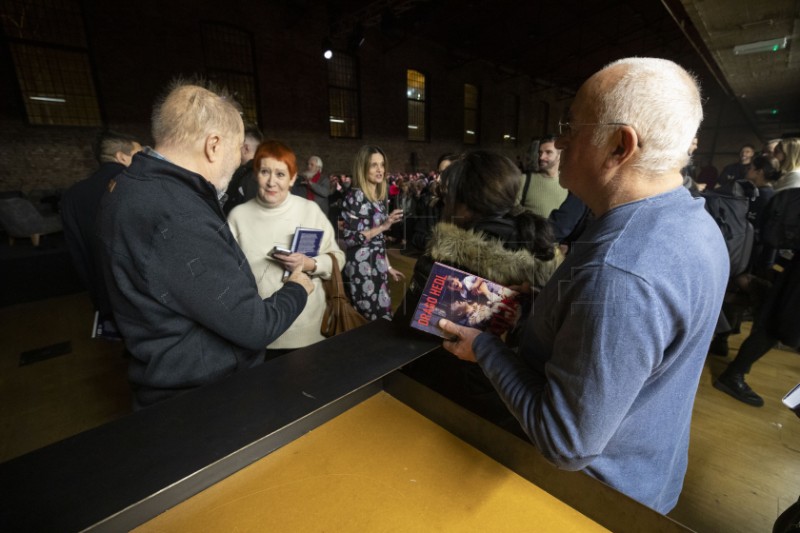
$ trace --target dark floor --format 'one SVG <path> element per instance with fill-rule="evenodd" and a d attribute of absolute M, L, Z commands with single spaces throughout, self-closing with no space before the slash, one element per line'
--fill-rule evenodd
<path fill-rule="evenodd" d="M 131 413 L 131 396 L 126 377 L 127 362 L 122 343 L 90 338 L 93 310 L 87 293 L 81 290 L 60 236 L 47 236 L 38 250 L 22 239 L 9 248 L 6 238 L 0 238 L 0 266 L 3 282 L 0 297 L 0 458 L 1 462 Z M 713 380 L 730 361 L 749 332 L 750 324 L 745 322 L 742 333 L 731 338 L 731 355 L 727 358 L 709 356 L 700 381 L 693 417 L 688 470 L 681 499 L 671 517 L 701 533 L 769 531 L 778 514 L 796 500 L 800 490 L 797 466 L 800 455 L 800 421 L 781 404 L 781 396 L 800 380 L 800 360 L 796 353 L 776 349 L 760 360 L 747 380 L 767 401 L 763 408 L 746 406 L 712 387 Z M 392 265 L 410 276 L 415 260 L 394 248 L 390 252 Z M 392 282 L 392 294 L 399 300 L 405 292 L 402 283 Z"/>
<path fill-rule="evenodd" d="M 42 236 L 39 247 L 34 247 L 29 239 L 15 239 L 12 246 L 5 234 L 0 234 L 0 307 L 41 300 L 48 298 L 73 294 L 84 290 L 72 264 L 65 243 L 63 233 Z"/>

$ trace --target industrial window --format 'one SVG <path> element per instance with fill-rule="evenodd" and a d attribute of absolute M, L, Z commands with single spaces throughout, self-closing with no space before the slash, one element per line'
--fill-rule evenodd
<path fill-rule="evenodd" d="M 409 69 L 407 72 L 407 90 L 408 112 L 408 140 L 415 141 L 427 141 L 426 105 L 426 96 L 425 88 L 426 80 L 425 75 L 417 71 Z"/>
<path fill-rule="evenodd" d="M 538 102 L 533 131 L 539 135 L 537 136 L 543 136 L 549 134 L 548 125 L 550 121 L 550 104 L 546 101 L 543 100 Z"/>
<path fill-rule="evenodd" d="M 7 39 L 29 123 L 45 125 L 98 126 L 102 124 L 102 120 L 90 63 L 80 4 L 78 0 L 1 0 L 0 7 L 3 13 L 2 26 Z"/>
<path fill-rule="evenodd" d="M 516 146 L 518 134 L 519 112 L 519 97 L 514 94 L 506 94 L 504 101 L 503 124 L 503 144 L 512 146 Z"/>
<path fill-rule="evenodd" d="M 206 69 L 209 80 L 218 86 L 225 87 L 242 107 L 244 121 L 253 124 L 258 124 L 258 115 L 257 94 L 252 37 L 250 33 L 234 27 L 215 23 L 205 22 L 202 26 L 202 38 Z"/>
<path fill-rule="evenodd" d="M 463 142 L 466 144 L 477 144 L 479 137 L 479 91 L 477 86 L 470 84 L 464 84 L 464 131 Z"/>
<path fill-rule="evenodd" d="M 357 66 L 355 58 L 337 51 L 328 62 L 328 87 L 330 136 L 337 138 L 360 138 L 359 89 Z"/>

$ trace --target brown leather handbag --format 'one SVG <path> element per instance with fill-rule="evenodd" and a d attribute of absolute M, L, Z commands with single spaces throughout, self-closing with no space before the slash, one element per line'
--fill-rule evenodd
<path fill-rule="evenodd" d="M 341 274 L 336 257 L 333 253 L 328 253 L 332 261 L 332 272 L 329 280 L 321 280 L 326 296 L 326 308 L 323 315 L 320 332 L 324 337 L 330 337 L 366 324 L 368 320 L 359 313 L 351 304 L 344 288 Z"/>

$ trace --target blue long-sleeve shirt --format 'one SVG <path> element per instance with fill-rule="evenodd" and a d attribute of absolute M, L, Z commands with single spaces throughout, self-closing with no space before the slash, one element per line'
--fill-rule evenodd
<path fill-rule="evenodd" d="M 562 469 L 582 470 L 664 514 L 676 505 L 686 471 L 691 414 L 698 382 L 722 301 L 728 274 L 728 255 L 720 231 L 698 200 L 682 187 L 668 193 L 616 207 L 591 224 L 535 302 L 534 311 L 525 329 L 518 356 L 507 349 L 496 337 L 483 333 L 472 345 L 478 361 L 528 435 L 547 459 Z"/>

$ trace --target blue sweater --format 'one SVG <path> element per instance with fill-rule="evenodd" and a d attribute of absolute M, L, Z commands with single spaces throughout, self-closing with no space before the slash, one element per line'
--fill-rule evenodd
<path fill-rule="evenodd" d="M 526 327 L 517 357 L 496 338 L 484 332 L 473 343 L 477 360 L 527 434 L 549 461 L 566 470 L 581 470 L 664 514 L 676 505 L 686 471 L 692 407 L 699 379 L 720 308 L 728 276 L 728 255 L 721 233 L 699 200 L 682 187 L 667 193 L 616 207 L 591 224 L 535 302 L 534 311 Z"/>

